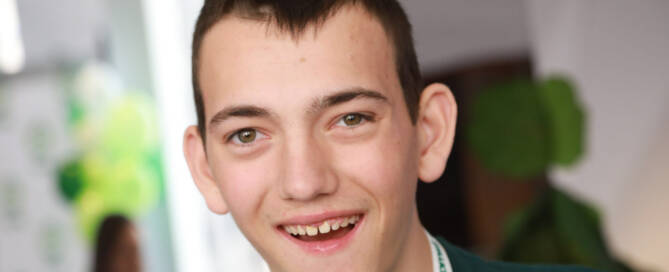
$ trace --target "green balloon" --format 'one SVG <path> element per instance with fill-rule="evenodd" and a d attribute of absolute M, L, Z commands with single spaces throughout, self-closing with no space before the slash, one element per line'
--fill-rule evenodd
<path fill-rule="evenodd" d="M 79 228 L 83 233 L 87 241 L 91 243 L 95 241 L 96 232 L 106 215 L 114 212 L 112 210 L 105 206 L 102 196 L 97 192 L 93 190 L 85 190 L 82 194 L 80 198 L 77 199 L 74 206 L 77 217 L 77 221 Z"/>
<path fill-rule="evenodd" d="M 103 195 L 106 205 L 120 211 L 124 214 L 131 216 L 139 215 L 150 208 L 157 198 L 158 188 L 158 178 L 152 168 L 148 167 L 141 158 L 125 158 L 117 161 L 108 168 L 108 178 L 106 178 L 95 188 Z"/>
<path fill-rule="evenodd" d="M 67 163 L 62 167 L 58 171 L 58 183 L 61 195 L 70 203 L 74 201 L 82 191 L 84 187 L 84 178 L 85 180 L 83 169 L 81 164 L 81 160 L 77 159 Z"/>
<path fill-rule="evenodd" d="M 159 170 L 152 166 L 147 157 L 126 157 L 110 159 L 98 153 L 90 152 L 77 163 L 84 190 L 80 192 L 80 196 L 75 199 L 74 205 L 76 210 L 80 228 L 88 239 L 92 239 L 101 220 L 110 214 L 120 214 L 129 217 L 139 216 L 152 208 L 157 201 L 159 193 Z"/>
<path fill-rule="evenodd" d="M 104 121 L 101 138 L 101 142 L 102 148 L 107 155 L 113 158 L 130 157 L 139 157 L 159 144 L 158 128 L 154 110 L 149 98 L 137 93 L 125 96 L 111 106 L 108 112 L 107 119 Z"/>

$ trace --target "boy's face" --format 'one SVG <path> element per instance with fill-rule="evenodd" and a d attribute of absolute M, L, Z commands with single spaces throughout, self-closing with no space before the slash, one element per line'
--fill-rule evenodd
<path fill-rule="evenodd" d="M 297 40 L 264 23 L 231 17 L 222 20 L 209 31 L 201 48 L 199 80 L 203 96 L 207 126 L 206 156 L 193 126 L 187 130 L 185 148 L 196 183 L 211 210 L 220 213 L 230 212 L 241 230 L 275 271 L 372 271 L 389 268 L 403 249 L 409 232 L 419 227 L 414 202 L 420 156 L 418 131 L 411 123 L 395 68 L 393 48 L 380 24 L 360 9 L 344 7 L 315 32 L 311 27 Z"/>

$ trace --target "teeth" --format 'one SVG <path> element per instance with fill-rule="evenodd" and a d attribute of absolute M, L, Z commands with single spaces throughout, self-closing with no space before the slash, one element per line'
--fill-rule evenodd
<path fill-rule="evenodd" d="M 319 227 L 319 232 L 322 234 L 329 233 L 330 231 L 330 226 L 327 221 L 325 222 L 321 225 Z"/>
<path fill-rule="evenodd" d="M 319 230 L 315 227 L 311 226 L 306 226 L 306 232 L 308 236 L 313 236 L 317 235 L 318 231 Z"/>
<path fill-rule="evenodd" d="M 294 236 L 302 235 L 315 236 L 319 234 L 325 234 L 348 226 L 357 223 L 360 219 L 359 215 L 354 216 L 325 221 L 319 225 L 299 225 L 283 226 L 284 230 Z"/>

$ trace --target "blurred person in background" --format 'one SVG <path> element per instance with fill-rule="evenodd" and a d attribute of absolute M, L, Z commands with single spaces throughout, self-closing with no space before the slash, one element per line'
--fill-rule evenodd
<path fill-rule="evenodd" d="M 128 219 L 122 216 L 117 215 L 113 215 L 106 218 L 98 231 L 93 272 L 137 272 L 141 271 L 138 241 L 136 229 Z"/>

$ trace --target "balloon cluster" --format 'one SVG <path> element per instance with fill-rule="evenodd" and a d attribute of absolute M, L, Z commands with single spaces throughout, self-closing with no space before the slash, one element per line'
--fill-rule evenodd
<path fill-rule="evenodd" d="M 148 95 L 139 91 L 122 90 L 112 70 L 100 64 L 91 64 L 84 67 L 74 74 L 69 89 L 68 102 L 70 122 L 78 151 L 76 156 L 61 167 L 58 174 L 59 188 L 65 199 L 74 206 L 79 226 L 86 238 L 91 242 L 99 225 L 106 216 L 116 214 L 135 217 L 147 211 L 157 200 L 162 189 L 162 166 L 156 117 L 151 99 Z"/>

